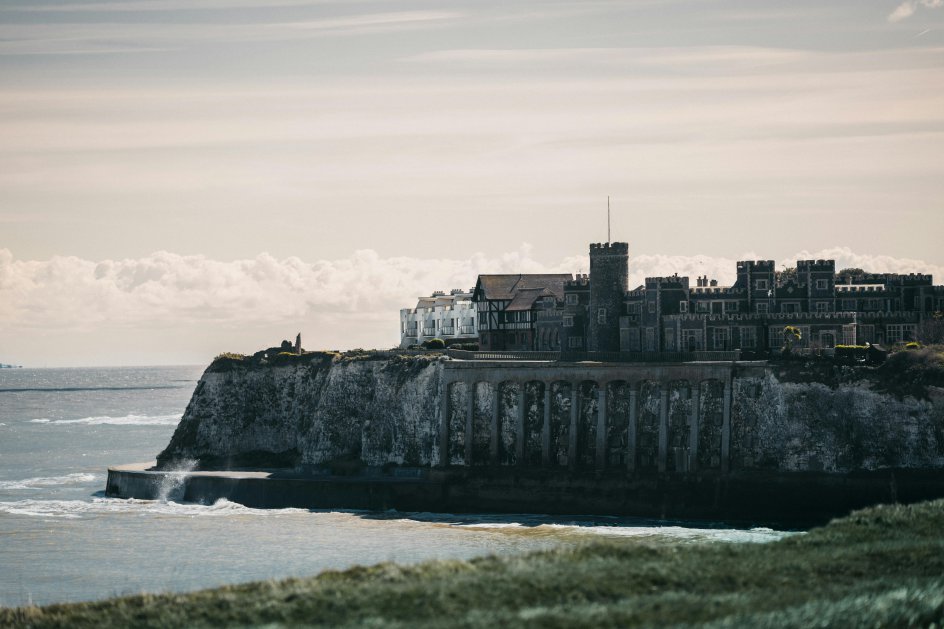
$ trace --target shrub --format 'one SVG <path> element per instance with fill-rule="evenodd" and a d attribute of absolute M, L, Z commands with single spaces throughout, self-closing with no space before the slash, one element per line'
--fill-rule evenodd
<path fill-rule="evenodd" d="M 443 339 L 438 338 L 435 338 L 424 341 L 422 345 L 424 349 L 445 349 L 445 343 Z"/>
<path fill-rule="evenodd" d="M 913 341 L 912 341 L 905 344 L 905 349 L 910 350 L 917 350 L 922 348 L 922 347 L 921 343 Z"/>

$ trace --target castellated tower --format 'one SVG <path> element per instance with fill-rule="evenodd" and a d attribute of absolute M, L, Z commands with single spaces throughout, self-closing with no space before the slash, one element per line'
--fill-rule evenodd
<path fill-rule="evenodd" d="M 620 348 L 619 318 L 623 313 L 623 305 L 625 294 L 628 289 L 628 243 L 620 242 L 591 244 L 589 252 L 590 260 L 590 297 L 588 350 L 593 351 L 619 352 Z"/>

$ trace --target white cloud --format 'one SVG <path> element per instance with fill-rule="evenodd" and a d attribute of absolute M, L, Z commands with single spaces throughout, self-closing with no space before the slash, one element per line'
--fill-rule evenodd
<path fill-rule="evenodd" d="M 944 6 L 944 0 L 906 0 L 887 16 L 890 22 L 897 22 L 905 19 L 913 15 L 919 6 L 923 6 L 927 8 L 938 8 Z"/>
<path fill-rule="evenodd" d="M 227 262 L 160 251 L 138 259 L 96 261 L 61 255 L 45 261 L 17 260 L 8 249 L 0 249 L 0 329 L 106 331 L 111 327 L 228 325 L 235 326 L 294 324 L 317 316 L 344 315 L 350 326 L 374 325 L 376 345 L 392 344 L 396 339 L 383 337 L 397 319 L 397 311 L 414 303 L 417 297 L 438 289 L 471 288 L 479 273 L 587 272 L 588 262 L 586 256 L 573 256 L 551 264 L 536 261 L 528 244 L 516 250 L 493 258 L 478 253 L 467 259 L 382 258 L 372 250 L 360 250 L 343 259 L 307 262 L 295 257 L 279 260 L 264 252 L 253 258 Z M 630 286 L 640 285 L 646 276 L 679 275 L 707 275 L 725 284 L 734 281 L 735 259 L 701 256 L 640 255 L 630 257 Z M 916 260 L 857 253 L 848 248 L 836 248 L 815 252 L 803 251 L 783 262 L 792 266 L 795 259 L 836 258 L 838 268 L 853 266 L 879 272 L 931 272 L 942 279 L 944 269 Z"/>

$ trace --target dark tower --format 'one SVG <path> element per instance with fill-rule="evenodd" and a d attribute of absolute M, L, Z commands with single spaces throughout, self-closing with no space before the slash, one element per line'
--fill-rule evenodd
<path fill-rule="evenodd" d="M 593 351 L 619 352 L 620 348 L 619 318 L 623 313 L 623 303 L 628 287 L 628 243 L 620 242 L 590 244 L 590 301 L 588 350 Z"/>

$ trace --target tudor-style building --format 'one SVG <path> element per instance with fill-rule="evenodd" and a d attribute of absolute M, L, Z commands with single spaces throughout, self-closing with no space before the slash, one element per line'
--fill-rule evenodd
<path fill-rule="evenodd" d="M 564 285 L 574 278 L 569 274 L 505 274 L 501 275 L 480 275 L 472 294 L 472 301 L 476 307 L 479 347 L 481 351 L 500 350 L 511 350 L 526 351 L 541 349 L 559 349 L 562 318 L 556 313 L 558 305 L 564 303 Z"/>

